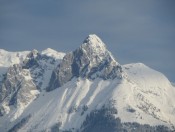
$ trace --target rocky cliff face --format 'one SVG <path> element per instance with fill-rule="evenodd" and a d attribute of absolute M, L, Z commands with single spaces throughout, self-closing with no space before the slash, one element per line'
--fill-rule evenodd
<path fill-rule="evenodd" d="M 19 64 L 15 64 L 9 67 L 6 73 L 1 75 L 0 86 L 0 104 L 1 102 L 0 111 L 0 115 L 8 114 L 12 107 L 16 108 L 17 109 L 21 111 L 17 112 L 16 116 L 19 116 L 22 112 L 25 107 L 26 107 L 36 98 L 40 91 L 47 87 L 51 74 L 53 70 L 58 64 L 60 59 L 58 55 L 56 59 L 55 57 L 45 55 L 48 54 L 47 50 L 42 54 L 37 51 L 38 50 L 33 50 L 27 54 L 25 59 L 21 62 Z M 51 53 L 48 55 L 52 55 Z"/>
<path fill-rule="evenodd" d="M 16 108 L 19 108 L 27 106 L 35 97 L 36 99 L 37 92 L 38 94 L 37 88 L 31 77 L 29 70 L 23 69 L 22 70 L 22 66 L 21 66 L 17 64 L 14 65 L 8 69 L 8 70 L 1 86 L 0 87 L 0 103 L 2 103 L 0 110 L 1 115 L 2 115 L 9 112 L 10 108 L 10 106 L 12 106 Z"/>
<path fill-rule="evenodd" d="M 123 74 L 122 72 L 122 68 L 120 65 L 106 48 L 105 44 L 102 42 L 100 38 L 95 35 L 89 35 L 84 41 L 82 45 L 77 49 L 76 50 L 65 55 L 65 56 L 62 61 L 54 71 L 51 78 L 49 87 L 46 89 L 49 91 L 61 86 L 72 79 L 74 77 L 79 77 L 86 78 L 94 80 L 96 78 L 101 78 L 105 80 L 107 79 L 122 78 Z"/>
<path fill-rule="evenodd" d="M 60 60 L 60 58 L 57 58 L 57 59 L 53 57 L 45 55 L 46 54 L 41 54 L 36 50 L 34 50 L 30 52 L 27 56 L 23 63 L 23 69 L 28 69 L 30 72 L 34 82 L 39 90 L 44 89 L 48 86 L 48 83 L 53 70 L 55 69 L 58 64 Z"/>

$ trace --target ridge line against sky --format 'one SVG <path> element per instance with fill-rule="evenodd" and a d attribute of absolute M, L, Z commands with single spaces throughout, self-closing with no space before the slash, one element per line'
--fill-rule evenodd
<path fill-rule="evenodd" d="M 175 54 L 175 4 L 175 0 L 147 0 L 143 1 L 137 0 L 129 1 L 131 0 L 108 0 L 110 1 L 102 0 L 94 0 L 83 1 L 79 0 L 75 1 L 61 0 L 15 0 L 17 1 L 9 0 L 0 0 L 0 48 L 11 51 L 28 50 L 36 49 L 43 50 L 49 47 L 58 51 L 68 52 L 74 50 L 80 45 L 87 35 L 92 34 L 97 34 L 102 39 L 119 63 L 124 64 L 137 62 L 141 62 L 165 74 L 169 80 L 175 82 L 175 60 L 174 62 Z"/>

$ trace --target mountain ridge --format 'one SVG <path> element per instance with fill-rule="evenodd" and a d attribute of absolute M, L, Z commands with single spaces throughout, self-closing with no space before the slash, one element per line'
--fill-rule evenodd
<path fill-rule="evenodd" d="M 64 57 L 62 61 L 58 66 L 56 70 L 54 71 L 52 75 L 50 84 L 47 90 L 49 91 L 61 86 L 65 83 L 69 81 L 74 77 L 81 77 L 85 78 L 94 79 L 98 77 L 105 79 L 110 79 L 108 78 L 114 79 L 115 77 L 122 78 L 122 69 L 119 63 L 115 61 L 115 60 L 111 53 L 107 50 L 106 46 L 102 41 L 100 38 L 95 35 L 89 35 L 83 42 L 83 44 L 78 48 L 75 51 L 67 53 Z"/>
<path fill-rule="evenodd" d="M 98 36 L 94 35 L 89 35 L 77 49 L 71 52 L 66 54 L 49 49 L 39 52 L 36 49 L 27 53 L 25 58 L 15 64 L 7 61 L 9 67 L 6 69 L 2 69 L 5 67 L 0 67 L 0 97 L 4 97 L 0 101 L 0 131 L 17 131 L 21 132 L 26 131 L 49 131 L 53 132 L 62 131 L 82 132 L 97 131 L 107 132 L 122 131 L 149 131 L 153 132 L 175 131 L 175 116 L 173 116 L 175 112 L 175 89 L 163 74 L 152 69 L 141 63 L 136 63 L 124 65 L 120 65 L 106 48 L 106 46 Z"/>

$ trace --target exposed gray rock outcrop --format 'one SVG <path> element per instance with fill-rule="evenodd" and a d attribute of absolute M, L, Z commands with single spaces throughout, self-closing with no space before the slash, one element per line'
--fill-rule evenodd
<path fill-rule="evenodd" d="M 30 75 L 30 73 L 28 70 L 24 69 L 23 70 L 21 65 L 16 64 L 9 68 L 3 81 L 1 86 L 0 87 L 0 101 L 1 105 L 0 110 L 2 115 L 8 112 L 4 107 L 5 106 L 9 107 L 8 106 L 12 105 L 15 107 L 19 107 L 22 105 L 26 105 L 36 97 L 35 93 L 33 93 L 31 92 L 37 90 L 37 89 Z"/>
<path fill-rule="evenodd" d="M 27 56 L 23 63 L 23 68 L 28 69 L 31 67 L 35 66 L 35 67 L 39 66 L 38 61 L 37 62 L 38 58 L 42 57 L 41 56 L 38 51 L 34 49 L 34 50 L 31 51 Z"/>
<path fill-rule="evenodd" d="M 34 50 L 30 52 L 27 56 L 23 63 L 23 69 L 28 69 L 30 72 L 34 82 L 39 90 L 43 89 L 47 87 L 46 85 L 48 85 L 47 83 L 43 84 L 49 79 L 46 80 L 46 77 L 44 75 L 47 73 L 48 78 L 50 79 L 53 69 L 58 65 L 59 61 L 52 57 L 48 56 L 44 54 L 39 53 L 37 50 Z"/>
<path fill-rule="evenodd" d="M 54 57 L 39 53 L 37 50 L 33 50 L 27 55 L 22 64 L 16 64 L 8 68 L 8 69 L 6 73 L 7 74 L 1 75 L 0 82 L 0 116 L 2 116 L 10 111 L 10 106 L 13 106 L 20 109 L 21 106 L 21 108 L 25 108 L 32 100 L 36 98 L 36 97 L 39 92 L 38 90 L 41 90 L 47 87 L 50 78 L 53 70 L 59 62 L 59 56 L 58 58 L 54 58 Z"/>
<path fill-rule="evenodd" d="M 104 79 L 113 79 L 117 77 L 121 79 L 123 75 L 122 70 L 122 68 L 119 63 L 115 61 L 115 60 L 111 54 L 106 48 L 105 44 L 95 35 L 89 35 L 84 41 L 82 45 L 77 49 L 76 50 L 65 55 L 65 56 L 62 61 L 54 71 L 53 71 L 49 86 L 46 91 L 50 91 L 56 88 L 61 86 L 72 79 L 74 77 L 80 77 L 84 78 L 93 79 L 92 80 L 98 77 Z"/>

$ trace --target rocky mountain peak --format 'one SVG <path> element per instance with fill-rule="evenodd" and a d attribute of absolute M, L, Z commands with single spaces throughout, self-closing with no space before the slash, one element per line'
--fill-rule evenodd
<path fill-rule="evenodd" d="M 122 79 L 122 69 L 119 63 L 115 61 L 115 60 L 112 55 L 107 49 L 105 45 L 101 40 L 100 38 L 95 35 L 89 35 L 84 41 L 82 45 L 79 48 L 72 52 L 66 54 L 63 59 L 62 61 L 55 70 L 52 75 L 48 89 L 48 91 L 49 91 L 56 88 L 61 86 L 72 79 L 74 77 L 79 77 L 91 79 L 100 78 L 107 80 L 105 79 L 113 79 L 117 77 Z"/>
<path fill-rule="evenodd" d="M 104 43 L 102 41 L 97 35 L 93 34 L 89 35 L 87 36 L 89 37 L 85 37 L 87 38 L 83 41 L 84 47 L 86 44 L 86 47 L 90 47 L 95 50 L 95 48 L 100 49 L 103 51 L 107 48 L 106 47 Z"/>
<path fill-rule="evenodd" d="M 104 58 L 107 56 L 108 52 L 105 45 L 99 37 L 95 35 L 89 35 L 83 42 L 83 43 L 78 50 L 74 52 L 78 53 L 77 52 L 81 53 L 80 52 L 87 56 L 90 61 L 91 64 L 95 64 L 99 62 Z"/>
<path fill-rule="evenodd" d="M 36 49 L 32 50 L 27 56 L 29 58 L 36 58 L 39 53 Z"/>
<path fill-rule="evenodd" d="M 90 65 L 93 66 L 98 65 L 98 63 L 107 59 L 112 59 L 110 60 L 114 62 L 112 63 L 117 63 L 111 53 L 107 50 L 106 46 L 103 42 L 97 35 L 94 34 L 90 35 L 84 40 L 82 45 L 80 46 L 81 47 L 74 52 L 81 52 L 85 55 L 87 56 L 90 61 Z"/>

